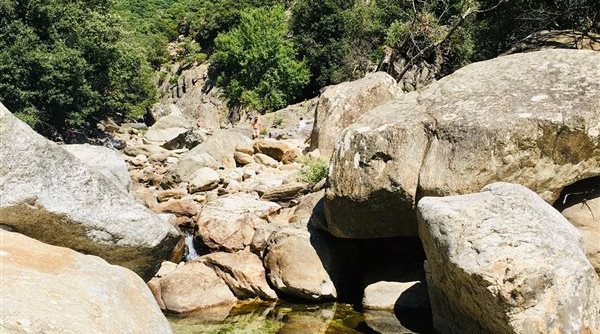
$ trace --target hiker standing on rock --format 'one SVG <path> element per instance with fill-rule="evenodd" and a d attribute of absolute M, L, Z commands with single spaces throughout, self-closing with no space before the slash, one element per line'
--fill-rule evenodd
<path fill-rule="evenodd" d="M 252 133 L 252 139 L 255 139 L 259 137 L 260 131 L 260 125 L 258 121 L 258 117 L 254 117 L 251 123 Z"/>

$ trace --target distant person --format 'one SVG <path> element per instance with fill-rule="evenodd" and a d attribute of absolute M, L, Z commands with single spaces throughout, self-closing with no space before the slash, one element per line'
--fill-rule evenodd
<path fill-rule="evenodd" d="M 252 133 L 252 139 L 255 139 L 259 137 L 260 133 L 260 125 L 258 121 L 258 117 L 254 117 L 251 123 Z"/>
<path fill-rule="evenodd" d="M 307 126 L 306 121 L 302 118 L 304 117 L 300 117 L 298 124 L 298 130 L 299 132 L 303 132 L 305 130 Z"/>

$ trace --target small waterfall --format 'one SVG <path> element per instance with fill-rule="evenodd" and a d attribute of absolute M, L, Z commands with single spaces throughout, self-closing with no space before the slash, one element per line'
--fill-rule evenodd
<path fill-rule="evenodd" d="M 184 257 L 186 262 L 187 262 L 191 261 L 200 256 L 199 255 L 194 244 L 194 233 L 183 229 L 183 233 L 185 237 L 185 244 L 186 246 L 185 253 Z"/>

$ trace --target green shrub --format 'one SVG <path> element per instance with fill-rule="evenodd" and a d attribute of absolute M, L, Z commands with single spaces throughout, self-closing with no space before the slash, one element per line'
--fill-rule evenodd
<path fill-rule="evenodd" d="M 313 185 L 317 183 L 327 176 L 328 172 L 328 162 L 325 160 L 320 158 L 318 159 L 304 159 L 302 162 L 303 165 L 301 169 L 301 178 L 303 181 Z"/>
<path fill-rule="evenodd" d="M 278 128 L 282 126 L 284 120 L 282 116 L 278 115 L 274 117 L 272 126 L 275 128 Z"/>
<path fill-rule="evenodd" d="M 216 50 L 211 58 L 214 72 L 218 73 L 217 85 L 221 87 L 230 107 L 249 107 L 264 113 L 284 107 L 301 95 L 303 88 L 309 80 L 309 71 L 303 62 L 296 60 L 296 50 L 291 41 L 286 38 L 287 30 L 285 14 L 282 6 L 275 6 L 271 9 L 259 8 L 252 9 L 242 12 L 240 24 L 228 32 L 218 36 L 215 41 Z"/>

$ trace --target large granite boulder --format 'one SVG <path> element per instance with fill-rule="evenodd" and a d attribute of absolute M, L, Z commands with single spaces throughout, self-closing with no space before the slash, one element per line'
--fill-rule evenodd
<path fill-rule="evenodd" d="M 131 178 L 129 174 L 127 165 L 121 154 L 117 151 L 101 146 L 97 146 L 86 144 L 74 144 L 61 146 L 66 150 L 87 165 L 97 170 L 107 178 L 113 181 L 118 187 L 126 192 L 128 192 L 131 182 Z"/>
<path fill-rule="evenodd" d="M 428 286 L 435 326 L 440 333 L 593 333 L 600 332 L 600 280 L 582 250 L 580 233 L 562 215 L 532 191 L 520 185 L 505 183 L 495 183 L 485 187 L 480 193 L 440 198 L 426 197 L 419 202 L 419 232 L 427 257 L 426 265 Z"/>
<path fill-rule="evenodd" d="M 564 209 L 561 213 L 575 226 L 576 226 L 582 235 L 583 239 L 583 245 L 586 255 L 598 274 L 600 275 L 600 197 L 596 197 L 580 203 L 576 203 Z"/>
<path fill-rule="evenodd" d="M 16 231 L 47 243 L 66 247 L 85 253 L 99 256 L 111 263 L 121 265 L 134 271 L 144 278 L 151 278 L 163 260 L 167 259 L 181 237 L 175 228 L 122 191 L 112 182 L 95 169 L 88 166 L 56 144 L 45 139 L 11 114 L 4 106 L 0 105 L 0 224 L 8 225 Z"/>
<path fill-rule="evenodd" d="M 178 268 L 161 278 L 154 278 L 149 283 L 155 298 L 159 305 L 164 309 L 170 312 L 179 313 L 187 313 L 201 309 L 210 308 L 217 306 L 234 304 L 238 301 L 225 282 L 215 273 L 213 269 L 201 262 L 194 261 Z"/>
<path fill-rule="evenodd" d="M 159 144 L 163 144 L 172 140 L 181 134 L 187 132 L 189 128 L 193 126 L 193 121 L 184 116 L 182 112 L 177 109 L 169 114 L 157 120 L 147 131 L 144 136 L 144 138 L 151 142 Z"/>
<path fill-rule="evenodd" d="M 329 186 L 324 203 L 329 232 L 339 237 L 366 238 L 417 235 L 415 205 L 420 197 L 431 195 L 440 196 L 470 193 L 494 181 L 507 181 L 526 185 L 550 203 L 556 200 L 562 188 L 578 180 L 600 175 L 600 83 L 600 53 L 580 50 L 549 50 L 502 57 L 469 65 L 419 91 L 409 93 L 390 103 L 370 111 L 346 131 L 336 147 L 329 170 Z"/>
<path fill-rule="evenodd" d="M 209 167 L 214 169 L 218 169 L 222 168 L 227 169 L 236 167 L 236 162 L 234 158 L 234 154 L 236 146 L 246 146 L 252 143 L 251 139 L 239 132 L 230 130 L 217 130 L 209 137 L 205 141 L 188 152 L 181 156 L 179 163 L 166 174 L 162 185 L 166 187 L 171 187 L 180 182 L 188 182 L 192 180 L 196 171 L 203 167 Z"/>
<path fill-rule="evenodd" d="M 401 92 L 394 79 L 385 72 L 369 73 L 363 78 L 350 82 L 346 82 L 336 85 L 327 87 L 319 97 L 316 103 L 314 122 L 311 137 L 310 151 L 317 149 L 325 156 L 329 158 L 344 129 L 353 123 L 366 112 L 391 100 L 398 96 Z"/>
<path fill-rule="evenodd" d="M 256 195 L 244 193 L 236 193 L 230 195 L 222 196 L 215 200 L 209 202 L 204 205 L 197 218 L 197 236 L 207 246 L 211 249 L 233 251 L 242 250 L 251 244 L 256 229 L 262 225 L 267 224 L 268 217 L 278 212 L 281 208 L 278 204 L 271 202 L 259 200 Z"/>
<path fill-rule="evenodd" d="M 0 333 L 127 333 L 131 334 L 156 333 L 172 333 L 169 324 L 161 312 L 150 291 L 142 280 L 128 269 L 110 264 L 96 256 L 84 255 L 66 248 L 48 245 L 20 234 L 0 230 L 0 257 L 2 264 L 0 279 L 0 294 L 2 298 L 2 311 L 0 315 Z"/>
<path fill-rule="evenodd" d="M 267 276 L 274 288 L 283 293 L 294 297 L 313 301 L 333 299 L 337 297 L 337 291 L 330 273 L 333 273 L 334 263 L 332 250 L 319 239 L 318 233 L 311 235 L 306 229 L 294 228 L 283 228 L 272 233 L 268 240 L 264 256 L 264 263 L 267 269 Z"/>
<path fill-rule="evenodd" d="M 240 251 L 233 253 L 217 252 L 201 257 L 196 261 L 201 261 L 215 270 L 216 274 L 223 279 L 233 293 L 240 299 L 247 299 L 259 297 L 264 300 L 272 300 L 277 299 L 277 295 L 273 289 L 268 285 L 264 268 L 261 259 L 256 255 L 248 251 Z"/>

